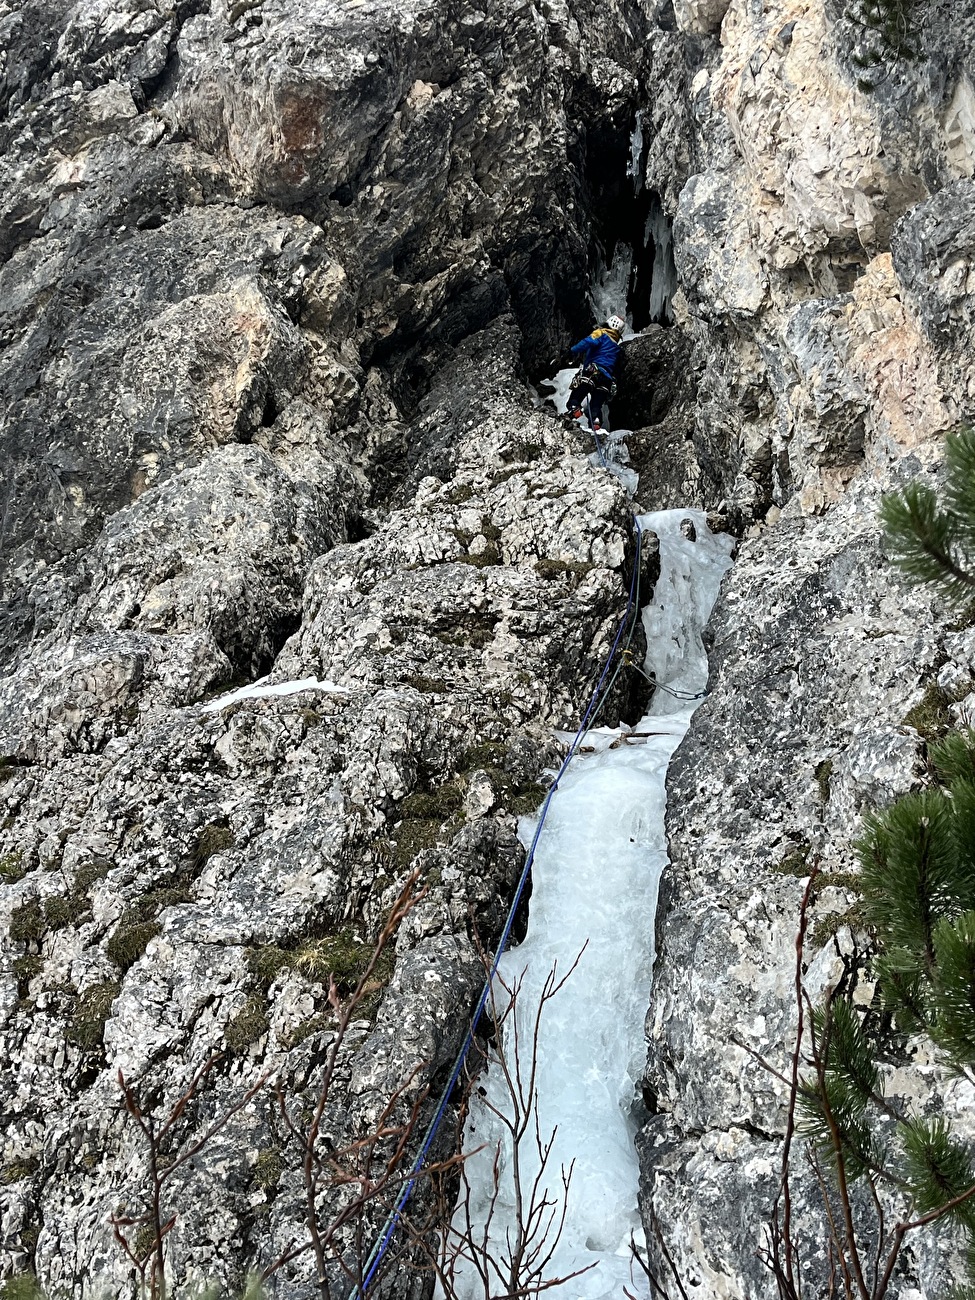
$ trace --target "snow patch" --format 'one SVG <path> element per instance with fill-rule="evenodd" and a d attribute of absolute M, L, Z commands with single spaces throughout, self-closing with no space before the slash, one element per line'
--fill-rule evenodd
<path fill-rule="evenodd" d="M 320 681 L 313 677 L 299 680 L 267 684 L 269 678 L 265 677 L 249 685 L 237 689 L 202 706 L 202 712 L 215 712 L 241 700 L 271 696 L 286 696 L 309 690 L 331 694 L 348 695 L 352 693 L 346 688 L 327 681 Z"/>

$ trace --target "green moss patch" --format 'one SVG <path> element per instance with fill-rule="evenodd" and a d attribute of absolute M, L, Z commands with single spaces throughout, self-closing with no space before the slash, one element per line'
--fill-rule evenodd
<path fill-rule="evenodd" d="M 155 1229 L 149 1224 L 143 1224 L 135 1233 L 132 1243 L 132 1251 L 139 1260 L 145 1260 L 154 1248 L 157 1240 Z"/>
<path fill-rule="evenodd" d="M 159 922 L 152 921 L 125 926 L 118 926 L 109 939 L 106 945 L 106 954 L 124 973 L 144 954 L 151 939 L 162 931 Z"/>
<path fill-rule="evenodd" d="M 455 562 L 466 564 L 478 568 L 496 567 L 501 564 L 501 553 L 495 544 L 489 543 L 483 550 L 476 554 L 465 554 L 457 557 Z"/>
<path fill-rule="evenodd" d="M 46 928 L 51 931 L 56 931 L 64 929 L 79 919 L 79 914 L 77 908 L 77 900 L 70 896 L 53 895 L 48 897 L 44 900 L 43 907 Z"/>
<path fill-rule="evenodd" d="M 15 883 L 26 877 L 27 871 L 22 852 L 16 849 L 0 857 L 0 882 L 9 883 Z"/>
<path fill-rule="evenodd" d="M 72 894 L 76 896 L 87 895 L 95 884 L 106 877 L 113 864 L 110 860 L 102 857 L 94 857 L 79 867 L 76 872 L 72 888 Z"/>
<path fill-rule="evenodd" d="M 248 951 L 248 967 L 264 989 L 268 988 L 283 970 L 294 970 L 311 982 L 327 984 L 330 978 L 334 977 L 341 993 L 347 993 L 354 989 L 365 972 L 374 951 L 374 944 L 358 937 L 350 927 L 344 927 L 335 934 L 301 939 L 292 947 L 264 945 Z M 392 949 L 388 948 L 382 955 L 375 972 L 376 980 L 388 981 L 392 968 Z"/>
<path fill-rule="evenodd" d="M 520 781 L 507 769 L 508 751 L 504 745 L 494 742 L 485 742 L 467 749 L 461 760 L 461 772 L 466 774 L 479 770 L 484 772 L 496 793 L 499 805 L 514 816 L 529 815 L 539 807 L 547 793 L 546 788 L 536 781 Z"/>
<path fill-rule="evenodd" d="M 497 742 L 483 742 L 467 749 L 462 756 L 460 762 L 460 771 L 469 772 L 476 770 L 485 770 L 495 767 L 501 768 L 507 759 L 508 751 L 505 745 Z"/>
<path fill-rule="evenodd" d="M 151 939 L 160 933 L 162 928 L 157 918 L 166 908 L 192 901 L 192 895 L 187 885 L 178 884 L 151 890 L 127 907 L 106 944 L 106 954 L 124 973 L 143 955 Z"/>
<path fill-rule="evenodd" d="M 967 630 L 975 625 L 975 598 L 963 606 L 956 614 L 954 618 L 945 625 L 945 631 L 949 633 L 957 633 Z"/>
<path fill-rule="evenodd" d="M 44 1294 L 36 1277 L 33 1273 L 23 1273 L 6 1279 L 0 1283 L 0 1300 L 44 1300 Z"/>
<path fill-rule="evenodd" d="M 277 1188 L 284 1170 L 284 1162 L 281 1150 L 276 1147 L 264 1149 L 260 1151 L 255 1162 L 253 1172 L 253 1180 L 256 1185 L 263 1188 L 267 1191 L 271 1191 Z"/>
<path fill-rule="evenodd" d="M 439 819 L 404 818 L 392 833 L 394 844 L 394 859 L 398 867 L 408 867 L 422 851 L 436 846 L 442 825 Z"/>
<path fill-rule="evenodd" d="M 533 782 L 526 785 L 518 787 L 505 793 L 504 805 L 510 813 L 516 816 L 526 816 L 535 812 L 544 801 L 547 791 L 540 783 Z"/>
<path fill-rule="evenodd" d="M 293 1048 L 314 1035 L 329 1031 L 334 1028 L 335 1021 L 333 1016 L 329 1014 L 320 1014 L 308 1018 L 300 1024 L 289 1036 L 288 1045 Z"/>
<path fill-rule="evenodd" d="M 421 675 L 417 675 L 406 679 L 406 683 L 422 693 L 439 694 L 447 694 L 450 690 L 450 684 L 442 678 L 429 678 Z"/>
<path fill-rule="evenodd" d="M 14 960 L 13 969 L 19 983 L 26 985 L 43 969 L 43 958 L 38 954 L 26 954 Z M 25 989 L 22 996 L 27 995 Z"/>
<path fill-rule="evenodd" d="M 40 943 L 47 933 L 80 924 L 89 918 L 91 913 L 89 891 L 94 883 L 105 876 L 111 864 L 104 859 L 95 859 L 78 869 L 70 892 L 65 895 L 49 895 L 43 901 L 35 897 L 26 901 L 13 911 L 11 919 L 10 936 L 15 942 Z"/>
<path fill-rule="evenodd" d="M 830 794 L 830 785 L 833 769 L 833 759 L 828 759 L 819 763 L 815 768 L 815 776 L 822 803 L 827 804 Z"/>
<path fill-rule="evenodd" d="M 31 1177 L 38 1170 L 38 1161 L 33 1156 L 18 1160 L 14 1160 L 0 1167 L 0 1185 L 12 1185 Z"/>
<path fill-rule="evenodd" d="M 927 685 L 921 700 L 903 717 L 903 724 L 912 727 L 926 743 L 931 743 L 941 738 L 952 727 L 952 721 L 948 706 L 954 702 L 935 680 Z"/>
<path fill-rule="evenodd" d="M 236 844 L 235 836 L 226 822 L 215 821 L 204 826 L 197 837 L 192 853 L 194 870 L 198 873 L 215 854 L 232 849 Z"/>
<path fill-rule="evenodd" d="M 66 1039 L 86 1051 L 94 1051 L 102 1047 L 105 1025 L 110 1017 L 112 1005 L 120 990 L 120 984 L 116 981 L 103 981 L 92 986 L 79 995 L 66 1030 Z"/>
<path fill-rule="evenodd" d="M 12 910 L 9 928 L 10 937 L 14 942 L 23 943 L 40 942 L 47 930 L 47 924 L 44 913 L 44 909 L 39 899 L 32 897 Z"/>
<path fill-rule="evenodd" d="M 38 1163 L 35 1158 L 27 1158 L 12 1161 L 0 1167 L 0 1185 L 11 1185 L 29 1178 L 37 1171 Z"/>
<path fill-rule="evenodd" d="M 515 439 L 500 452 L 501 461 L 508 463 L 515 461 L 527 462 L 535 460 L 544 450 L 544 446 L 540 442 L 524 439 Z"/>
<path fill-rule="evenodd" d="M 229 1049 L 240 1054 L 269 1031 L 266 1000 L 262 993 L 253 993 L 248 998 L 243 1008 L 227 1022 L 224 1031 L 224 1037 Z"/>
<path fill-rule="evenodd" d="M 842 927 L 847 926 L 852 930 L 866 930 L 868 926 L 862 903 L 858 902 L 844 911 L 827 915 L 817 920 L 812 929 L 811 941 L 814 948 L 821 948 L 837 934 Z"/>
<path fill-rule="evenodd" d="M 540 559 L 534 566 L 537 574 L 544 579 L 552 579 L 565 574 L 582 577 L 593 571 L 596 566 L 589 563 L 574 561 L 567 561 L 548 559 Z"/>
<path fill-rule="evenodd" d="M 426 793 L 416 793 L 405 798 L 399 805 L 399 811 L 404 818 L 429 819 L 437 819 L 443 824 L 463 806 L 463 791 L 457 782 L 449 782 Z"/>
<path fill-rule="evenodd" d="M 808 860 L 811 850 L 811 845 L 806 841 L 802 841 L 794 848 L 776 865 L 772 869 L 776 874 L 792 876 L 802 878 L 809 874 Z"/>
<path fill-rule="evenodd" d="M 434 631 L 432 635 L 443 644 L 456 648 L 464 648 L 471 647 L 479 650 L 493 641 L 496 627 L 500 619 L 498 615 L 491 613 L 470 612 L 450 628 Z"/>

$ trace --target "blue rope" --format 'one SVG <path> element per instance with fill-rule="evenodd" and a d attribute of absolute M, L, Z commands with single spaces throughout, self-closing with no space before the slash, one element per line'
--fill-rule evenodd
<path fill-rule="evenodd" d="M 530 873 L 536 849 L 547 817 L 551 802 L 570 763 L 616 679 L 619 669 L 604 691 L 604 685 L 632 612 L 634 616 L 628 642 L 635 626 L 642 548 L 642 530 L 638 517 L 634 512 L 637 544 L 627 604 L 605 663 L 582 720 L 558 772 L 547 792 L 530 846 L 487 977 L 450 1075 L 441 1093 L 436 1110 L 428 1126 L 407 1180 L 366 1262 L 366 1269 L 361 1286 L 356 1285 L 348 1300 L 364 1300 L 393 1238 L 404 1210 L 428 1156 L 463 1068 L 501 960 L 508 943 L 517 913 Z M 609 468 L 598 437 L 593 429 L 593 436 L 603 466 Z"/>

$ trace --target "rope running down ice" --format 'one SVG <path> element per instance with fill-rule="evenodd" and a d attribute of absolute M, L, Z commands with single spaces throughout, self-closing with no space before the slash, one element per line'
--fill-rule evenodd
<path fill-rule="evenodd" d="M 611 647 L 578 729 L 555 778 L 548 789 L 497 947 L 463 1041 L 407 1179 L 366 1261 L 362 1283 L 353 1290 L 349 1300 L 364 1300 L 374 1280 L 425 1163 L 447 1109 L 450 1097 L 460 1077 L 502 956 L 508 944 L 515 919 L 531 870 L 536 850 L 554 794 L 586 734 L 593 725 L 625 665 L 635 666 L 630 649 L 640 611 L 640 578 L 643 532 L 635 511 L 633 517 L 636 533 L 635 553 L 627 603 Z M 602 467 L 609 469 L 597 431 L 592 431 Z M 606 681 L 622 641 L 622 652 L 611 677 Z M 685 698 L 684 694 L 662 687 L 679 698 Z M 645 674 L 654 686 L 661 685 Z"/>

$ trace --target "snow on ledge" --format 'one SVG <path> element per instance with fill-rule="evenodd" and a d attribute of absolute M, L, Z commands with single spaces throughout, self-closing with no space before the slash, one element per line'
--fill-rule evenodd
<path fill-rule="evenodd" d="M 215 712 L 241 700 L 271 696 L 286 696 L 309 690 L 331 694 L 346 695 L 352 694 L 347 688 L 327 681 L 320 681 L 313 677 L 298 680 L 269 684 L 266 676 L 251 684 L 237 689 L 202 706 L 202 712 Z"/>

